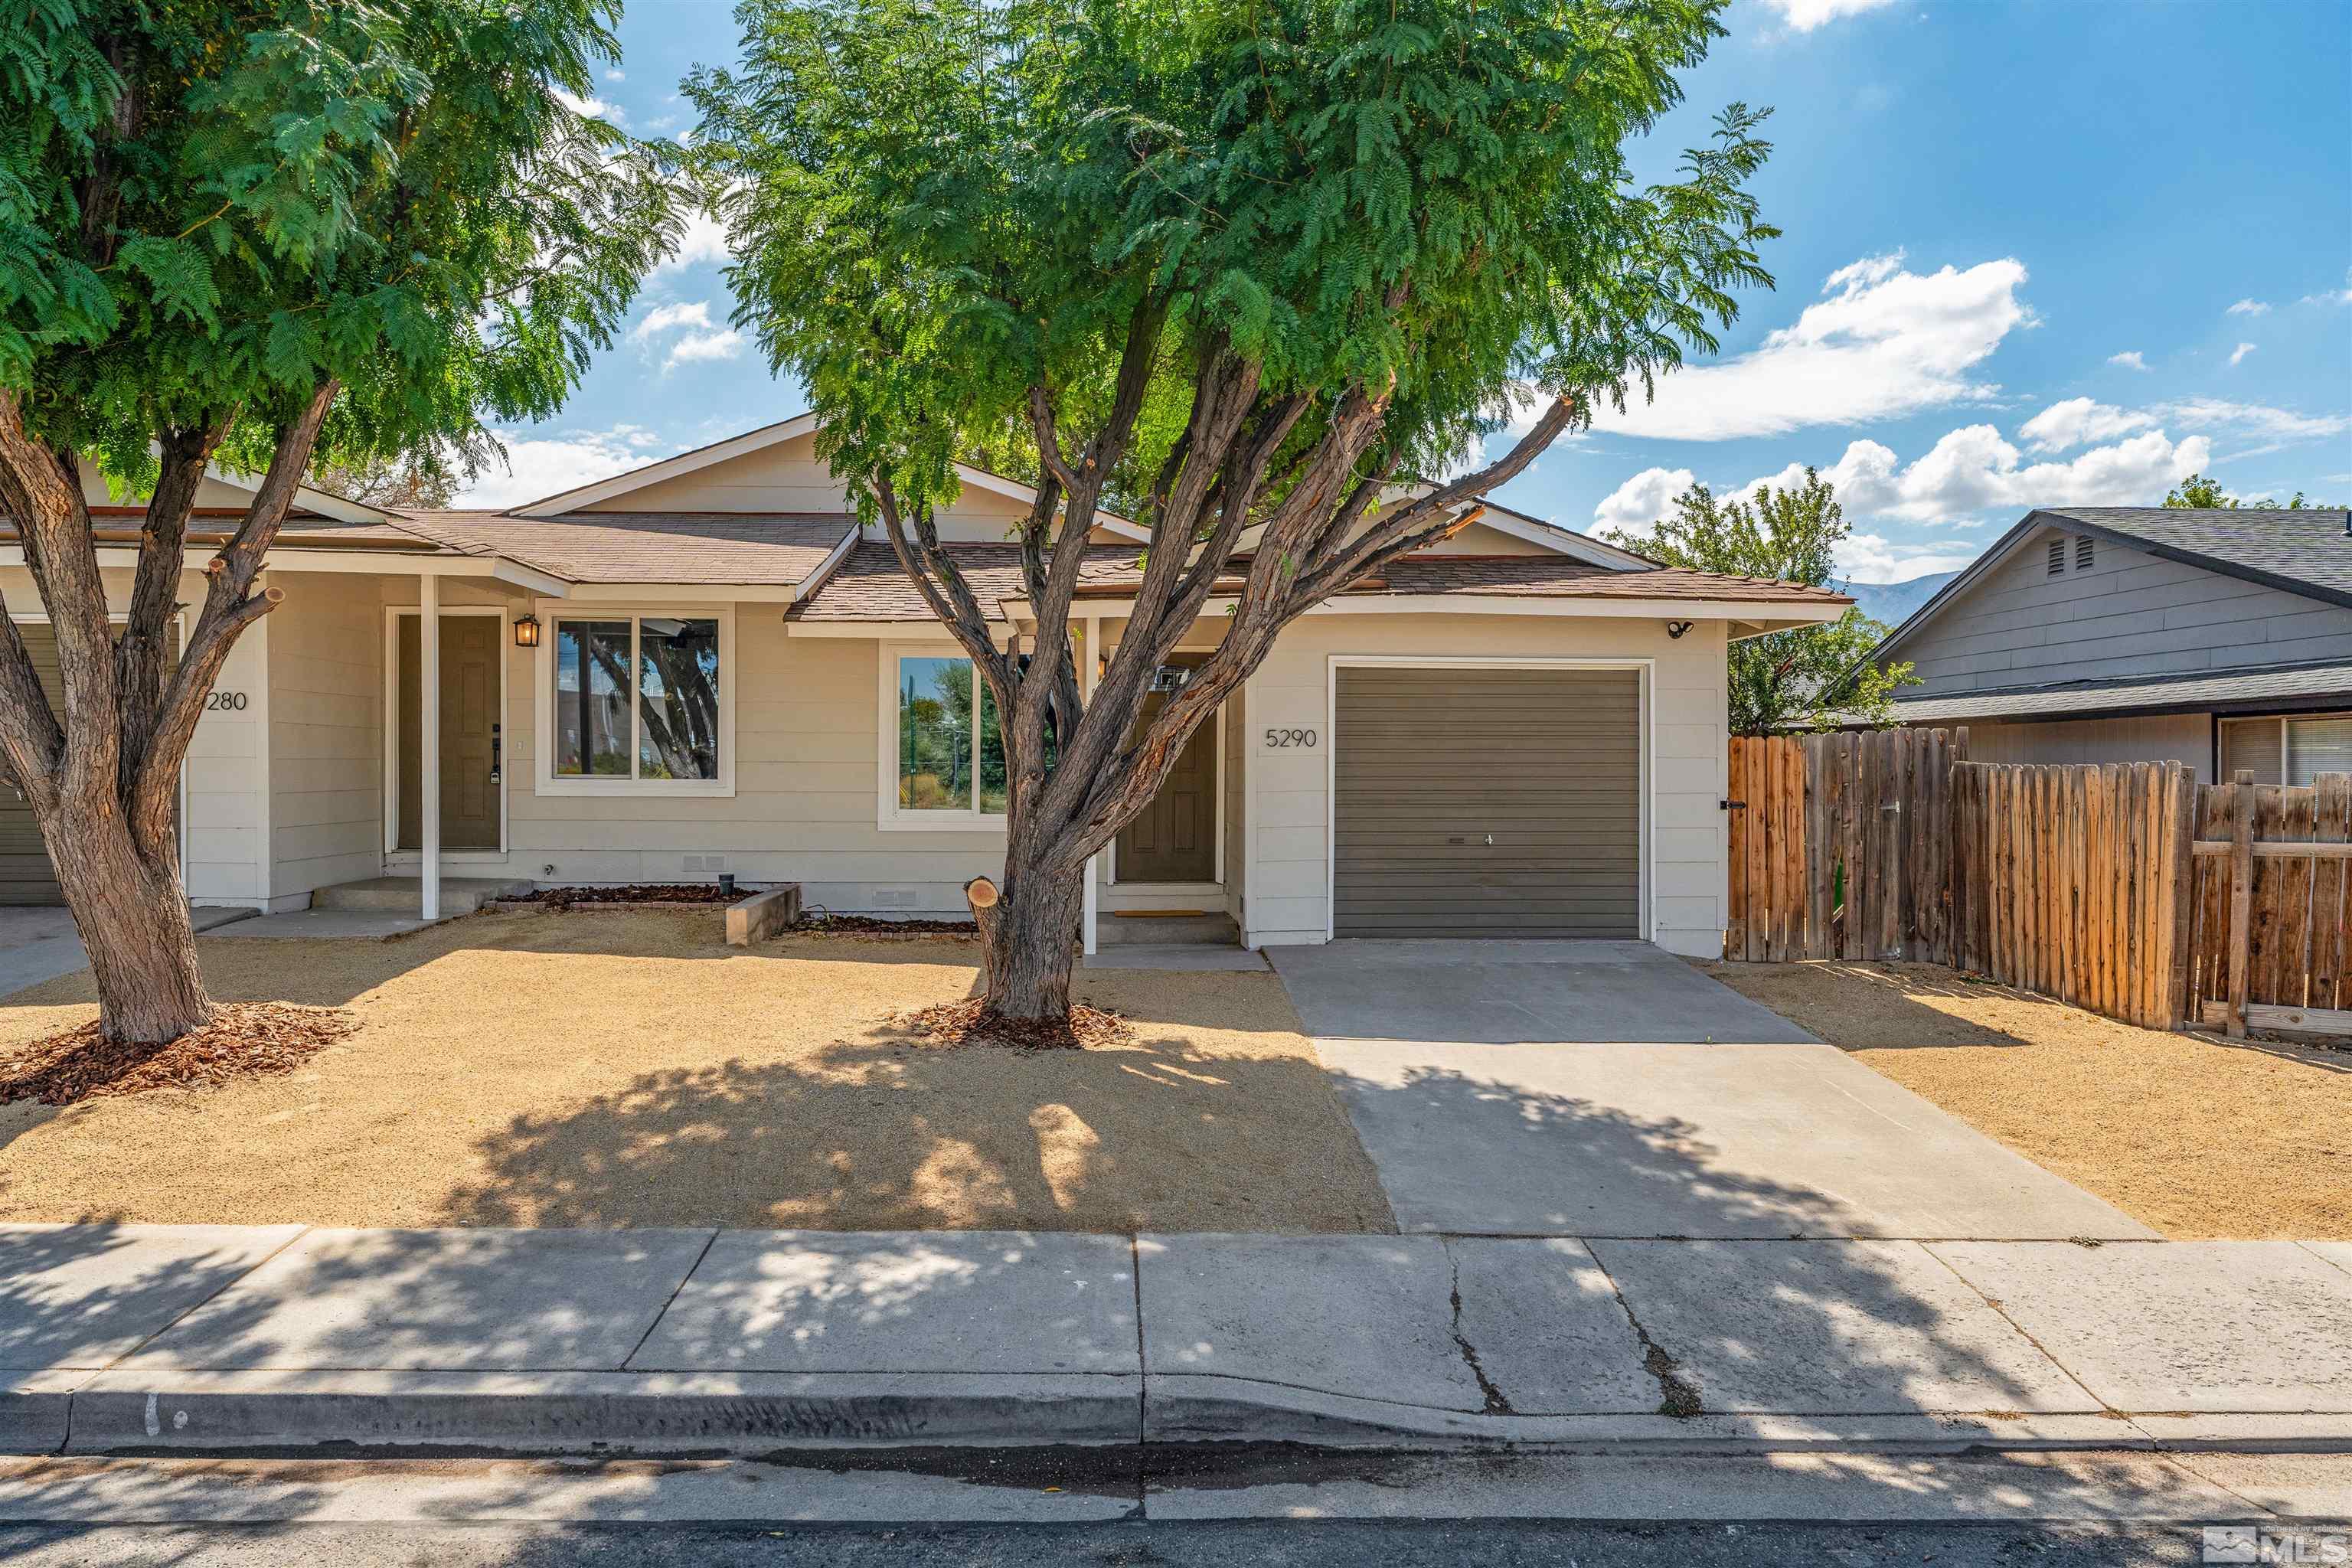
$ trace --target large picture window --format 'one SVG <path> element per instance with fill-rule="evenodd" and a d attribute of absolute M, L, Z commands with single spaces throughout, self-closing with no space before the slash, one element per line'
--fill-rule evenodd
<path fill-rule="evenodd" d="M 675 793 L 726 793 L 731 778 L 724 618 L 719 615 L 601 612 L 593 616 L 554 616 L 547 646 L 549 710 L 542 780 L 559 791 L 639 786 Z"/>

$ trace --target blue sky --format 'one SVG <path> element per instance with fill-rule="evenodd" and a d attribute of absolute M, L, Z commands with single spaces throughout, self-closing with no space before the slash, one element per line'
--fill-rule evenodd
<path fill-rule="evenodd" d="M 1573 528 L 1645 523 L 1689 478 L 1733 489 L 1813 463 L 1836 480 L 1856 534 L 1843 564 L 1860 581 L 1891 581 L 1959 565 L 2032 504 L 2151 504 L 2192 468 L 2218 476 L 2233 494 L 2352 500 L 2352 6 L 2336 0 L 1736 0 L 1727 37 L 1687 82 L 1687 105 L 1636 150 L 1643 177 L 1662 176 L 1726 101 L 1772 105 L 1775 153 L 1758 186 L 1768 217 L 1786 232 L 1765 257 L 1779 288 L 1749 294 L 1719 353 L 1661 382 L 1656 401 L 1556 446 L 1500 498 Z M 753 344 L 730 328 L 722 237 L 704 227 L 647 286 L 625 341 L 599 360 L 561 419 L 506 434 L 514 472 L 488 475 L 467 499 L 494 506 L 533 498 L 803 410 L 799 387 L 770 379 Z M 692 124 L 676 83 L 692 66 L 732 57 L 732 5 L 709 0 L 637 0 L 627 14 L 619 78 L 601 84 L 597 109 L 640 132 L 677 134 Z"/>

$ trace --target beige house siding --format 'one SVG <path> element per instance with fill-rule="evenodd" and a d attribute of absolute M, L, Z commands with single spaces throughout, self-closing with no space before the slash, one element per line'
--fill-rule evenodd
<path fill-rule="evenodd" d="M 2206 713 L 2042 722 L 1971 722 L 1968 725 L 1969 760 L 1979 763 L 2009 764 L 2057 764 L 2180 762 L 2210 780 L 2212 771 L 2212 719 Z"/>
<path fill-rule="evenodd" d="M 750 882 L 797 880 L 809 902 L 844 910 L 960 911 L 963 881 L 1001 869 L 1003 835 L 985 831 L 893 831 L 878 826 L 881 642 L 860 639 L 787 637 L 779 604 L 750 602 L 735 606 L 734 668 L 721 677 L 735 683 L 736 794 L 719 797 L 541 795 L 535 792 L 538 660 L 531 652 L 509 648 L 508 668 L 509 870 L 513 875 L 562 882 L 698 880 L 724 870 Z"/>
<path fill-rule="evenodd" d="M 1249 831 L 1247 747 L 1247 694 L 1245 686 L 1229 698 L 1223 710 L 1224 772 L 1223 868 L 1227 911 L 1240 921 L 1246 893 L 1246 855 L 1242 851 Z"/>
<path fill-rule="evenodd" d="M 1720 808 L 1727 766 L 1724 627 L 1720 622 L 1700 622 L 1680 640 L 1668 638 L 1662 621 L 1642 617 L 1407 614 L 1308 616 L 1291 626 L 1246 688 L 1250 821 L 1246 838 L 1245 941 L 1251 945 L 1321 942 L 1328 932 L 1328 763 L 1333 738 L 1328 684 L 1333 656 L 1641 659 L 1652 661 L 1645 712 L 1650 749 L 1644 931 L 1669 950 L 1698 956 L 1720 953 L 1725 835 Z M 1263 744 L 1267 727 L 1315 729 L 1317 747 L 1270 749 Z"/>
<path fill-rule="evenodd" d="M 378 875 L 383 856 L 383 579 L 361 574 L 276 573 L 268 580 L 288 596 L 264 623 L 268 626 L 270 894 L 274 905 L 299 908 L 316 889 Z"/>
<path fill-rule="evenodd" d="M 580 511 L 655 512 L 667 511 L 772 512 L 839 512 L 846 508 L 844 487 L 815 455 L 815 437 L 809 434 L 581 507 Z M 967 482 L 955 501 L 940 514 L 942 538 L 993 540 L 1003 538 L 1005 522 L 1027 515 L 1025 503 Z"/>

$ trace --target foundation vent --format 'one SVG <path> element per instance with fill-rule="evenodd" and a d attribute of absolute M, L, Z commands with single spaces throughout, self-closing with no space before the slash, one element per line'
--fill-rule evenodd
<path fill-rule="evenodd" d="M 918 897 L 915 889 L 907 888 L 875 888 L 870 894 L 870 905 L 876 909 L 910 909 L 917 906 Z"/>

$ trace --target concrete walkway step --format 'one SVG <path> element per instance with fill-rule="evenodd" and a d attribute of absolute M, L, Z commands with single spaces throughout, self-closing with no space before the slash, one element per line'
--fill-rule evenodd
<path fill-rule="evenodd" d="M 2352 1447 L 2352 1244 L 1582 1240 L 1570 1237 L 331 1229 L 297 1226 L 0 1226 L 0 1452 L 477 1451 L 542 1454 L 758 1454 L 793 1447 L 1283 1442 L 1393 1448 L 1494 1446 L 1648 1452 L 2201 1447 L 2324 1450 Z"/>
<path fill-rule="evenodd" d="M 415 918 L 421 908 L 421 882 L 416 877 L 381 876 L 319 889 L 311 895 L 313 909 L 397 914 Z M 486 901 L 530 892 L 537 885 L 529 879 L 443 877 L 440 884 L 442 916 L 471 913 Z"/>
<path fill-rule="evenodd" d="M 1097 915 L 1097 948 L 1132 944 L 1161 946 L 1177 944 L 1239 946 L 1239 929 L 1231 915 L 1221 910 L 1187 914 L 1127 914 L 1105 911 Z"/>

